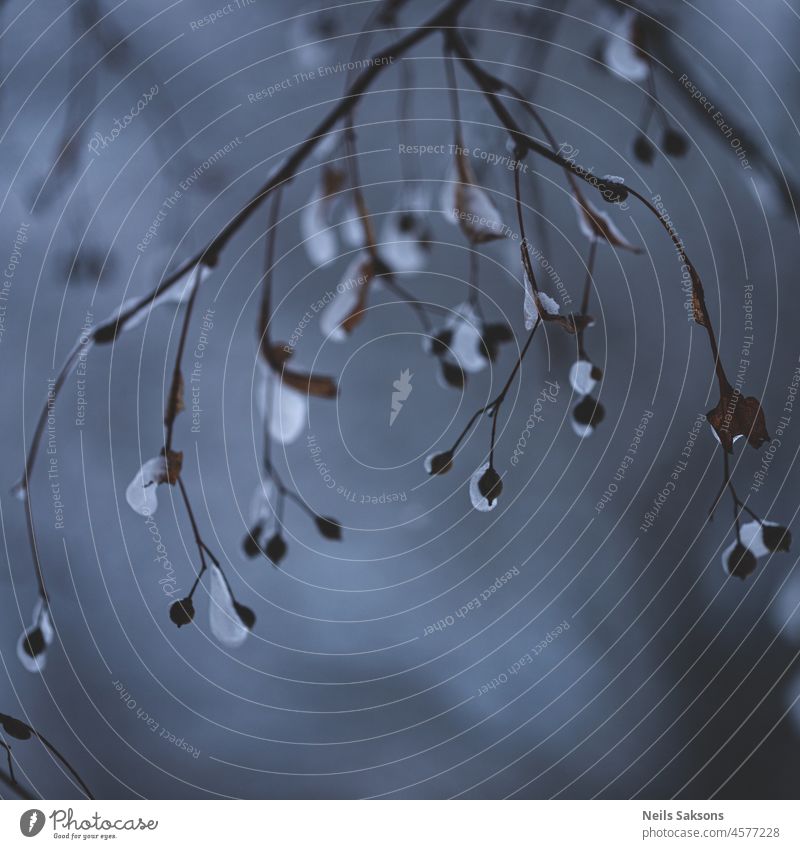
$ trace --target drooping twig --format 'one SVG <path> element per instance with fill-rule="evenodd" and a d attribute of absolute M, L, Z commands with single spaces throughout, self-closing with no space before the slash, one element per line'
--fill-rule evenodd
<path fill-rule="evenodd" d="M 230 241 L 271 193 L 291 180 L 297 170 L 338 122 L 350 114 L 375 79 L 395 58 L 404 54 L 429 35 L 454 26 L 461 11 L 471 0 L 449 0 L 436 14 L 385 49 L 377 53 L 351 84 L 342 98 L 241 209 L 235 214 L 206 246 L 159 282 L 157 286 L 106 322 L 94 327 L 88 341 L 77 343 L 70 352 L 59 373 L 52 391 L 54 403 L 67 377 L 76 366 L 81 353 L 93 344 L 107 344 L 112 342 L 129 321 L 151 305 L 156 298 L 168 291 L 189 272 L 200 264 L 214 268 L 221 253 Z M 26 454 L 23 474 L 15 489 L 29 510 L 28 487 L 47 417 L 49 397 L 43 406 L 28 450 Z M 46 598 L 35 546 L 35 535 L 32 534 L 32 550 L 41 596 Z"/>

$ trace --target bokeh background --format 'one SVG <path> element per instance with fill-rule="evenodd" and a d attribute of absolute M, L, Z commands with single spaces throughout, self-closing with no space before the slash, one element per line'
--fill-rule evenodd
<path fill-rule="evenodd" d="M 22 509 L 10 495 L 48 383 L 84 325 L 97 322 L 208 242 L 341 95 L 348 73 L 334 70 L 304 82 L 294 75 L 365 57 L 429 15 L 435 4 L 411 1 L 359 47 L 355 40 L 376 3 L 307 6 L 278 0 L 231 3 L 215 23 L 196 23 L 219 8 L 205 0 L 4 4 L 0 12 L 1 261 L 10 256 L 21 224 L 27 235 L 7 289 L 2 355 L 0 711 L 26 718 L 59 746 L 99 797 L 759 797 L 798 795 L 800 580 L 793 553 L 764 560 L 746 583 L 724 575 L 719 554 L 732 537 L 729 500 L 710 523 L 707 512 L 721 479 L 721 454 L 704 425 L 674 491 L 647 533 L 639 525 L 678 462 L 695 421 L 717 401 L 704 332 L 687 321 L 675 251 L 656 221 L 637 207 L 611 213 L 628 238 L 646 249 L 637 257 L 600 246 L 587 347 L 606 373 L 598 393 L 607 417 L 590 439 L 578 440 L 570 427 L 572 339 L 553 331 L 539 334 L 503 409 L 496 460 L 505 482 L 500 507 L 487 515 L 471 510 L 466 484 L 488 450 L 488 421 L 468 439 L 448 477 L 428 479 L 421 459 L 450 443 L 473 411 L 495 395 L 515 362 L 514 344 L 461 391 L 442 388 L 414 313 L 384 289 L 371 292 L 369 315 L 344 344 L 324 339 L 315 316 L 297 341 L 296 363 L 340 377 L 337 401 L 311 400 L 308 427 L 341 494 L 322 481 L 306 438 L 273 449 L 277 465 L 314 509 L 342 521 L 343 542 L 324 541 L 301 512 L 287 507 L 288 556 L 279 569 L 242 555 L 249 499 L 258 479 L 262 429 L 252 399 L 266 207 L 234 238 L 199 295 L 188 346 L 200 341 L 203 312 L 214 310 L 202 361 L 198 428 L 184 412 L 175 431 L 201 527 L 223 561 L 237 595 L 258 614 L 254 635 L 236 651 L 223 650 L 209 633 L 204 589 L 199 590 L 197 627 L 174 628 L 147 526 L 125 503 L 124 489 L 142 462 L 162 446 L 162 407 L 181 315 L 166 307 L 87 361 L 85 422 L 78 426 L 78 379 L 72 375 L 55 408 L 54 449 L 64 507 L 64 529 L 56 528 L 44 455 L 31 484 L 40 553 L 58 633 L 42 676 L 22 670 L 13 649 L 37 595 Z M 558 138 L 599 174 L 615 174 L 663 202 L 703 277 L 725 362 L 734 374 L 745 334 L 745 286 L 753 284 L 753 340 L 743 391 L 762 398 L 772 436 L 782 414 L 789 417 L 760 492 L 749 490 L 766 452 L 736 446 L 736 486 L 756 512 L 791 526 L 797 513 L 800 411 L 783 413 L 798 359 L 797 220 L 774 175 L 792 179 L 798 132 L 800 20 L 796 1 L 640 3 L 652 21 L 657 92 L 672 123 L 692 139 L 688 155 L 641 164 L 630 150 L 648 93 L 609 72 L 600 59 L 624 4 L 588 0 L 470 3 L 461 18 L 470 45 L 485 66 L 529 95 Z M 398 143 L 448 145 L 454 138 L 440 38 L 433 35 L 382 72 L 355 112 L 360 179 L 378 226 L 403 200 L 408 177 L 423 194 L 433 245 L 427 268 L 402 280 L 416 296 L 451 309 L 466 299 L 469 252 L 462 234 L 440 212 L 448 155 L 403 156 Z M 285 189 L 275 277 L 275 338 L 289 339 L 306 310 L 340 281 L 354 250 L 342 239 L 337 261 L 316 269 L 303 249 L 299 218 L 325 163 L 342 151 L 326 143 Z M 528 156 L 522 182 L 530 234 L 577 305 L 587 250 L 559 169 Z M 524 337 L 519 247 L 511 239 L 479 248 L 483 311 Z M 182 590 L 191 586 L 196 555 L 185 514 L 174 493 L 163 489 L 156 519 Z M 465 144 L 505 156 L 507 139 L 466 73 L 457 71 Z M 78 793 L 46 753 L 30 742 L 14 744 L 19 776 L 40 795 L 59 799 Z M 753 170 L 745 170 L 721 131 L 699 116 L 676 80 L 684 73 L 707 94 L 743 142 Z M 513 174 L 476 157 L 472 166 L 514 229 Z M 514 467 L 510 458 L 547 379 L 560 385 Z M 158 94 L 105 147 L 89 148 L 95 132 L 107 135 L 154 85 Z M 414 389 L 390 428 L 392 384 L 408 368 Z M 613 477 L 647 411 L 653 411 L 633 462 L 620 481 Z M 513 676 L 508 668 L 543 640 L 547 647 Z M 463 617 L 455 613 L 484 592 L 486 601 Z M 619 488 L 600 512 L 595 508 L 612 481 Z M 520 123 L 539 138 L 539 130 L 515 107 Z M 161 209 L 156 234 L 138 249 Z M 556 296 L 551 275 L 539 283 Z"/>

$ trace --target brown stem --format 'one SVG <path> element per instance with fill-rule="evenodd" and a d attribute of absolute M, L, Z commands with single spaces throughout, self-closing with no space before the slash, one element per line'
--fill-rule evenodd
<path fill-rule="evenodd" d="M 587 262 L 587 272 L 585 281 L 581 306 L 581 314 L 586 315 L 588 312 L 593 282 L 593 273 L 598 241 L 595 237 L 590 243 L 590 247 Z M 578 348 L 579 356 L 588 360 L 584 346 L 584 336 L 585 328 L 581 327 L 578 331 L 577 336 Z"/>
<path fill-rule="evenodd" d="M 448 30 L 445 35 L 448 46 L 461 58 L 463 65 L 478 85 L 483 95 L 518 147 L 520 156 L 529 150 L 540 155 L 596 188 L 607 198 L 619 191 L 619 187 L 598 178 L 590 171 L 577 163 L 568 160 L 559 153 L 543 145 L 523 132 L 498 95 L 497 89 L 506 86 L 479 66 L 471 55 L 457 30 Z M 693 288 L 704 317 L 703 325 L 706 329 L 714 363 L 715 371 L 723 396 L 732 390 L 721 363 L 716 339 L 705 302 L 704 291 L 700 275 L 687 255 L 681 241 L 666 223 L 653 205 L 639 192 L 627 186 L 625 190 L 643 204 L 660 222 L 678 250 L 680 258 L 686 265 L 692 278 Z M 514 174 L 518 183 L 518 169 Z M 523 235 L 523 253 L 525 247 Z"/>
<path fill-rule="evenodd" d="M 179 392 L 182 379 L 181 365 L 193 309 L 199 288 L 199 279 L 194 284 L 186 305 L 178 346 L 175 357 L 171 384 L 165 417 L 166 430 L 165 445 L 166 456 L 171 452 L 175 420 L 177 412 L 176 400 Z"/>
<path fill-rule="evenodd" d="M 205 548 L 186 489 L 182 477 L 178 476 L 178 484 L 190 522 L 201 562 L 201 568 L 198 574 L 198 580 L 207 567 L 205 556 Z"/>
<path fill-rule="evenodd" d="M 705 300 L 704 290 L 700 276 L 695 267 L 687 255 L 681 240 L 650 201 L 637 191 L 626 186 L 626 190 L 643 204 L 658 220 L 671 239 L 679 255 L 679 260 L 685 263 L 690 274 L 693 286 L 693 291 L 697 299 L 704 318 L 703 326 L 707 332 L 716 374 L 722 396 L 728 394 L 733 390 L 722 365 L 715 334 Z"/>
<path fill-rule="evenodd" d="M 346 131 L 347 160 L 350 173 L 351 191 L 356 209 L 362 226 L 365 246 L 375 266 L 380 269 L 383 265 L 378 253 L 375 234 L 372 224 L 372 221 L 361 186 L 360 175 L 358 165 L 358 156 L 351 116 L 347 123 Z"/>
<path fill-rule="evenodd" d="M 104 340 L 109 341 L 128 320 L 150 304 L 157 296 L 170 288 L 188 271 L 201 262 L 211 267 L 216 265 L 220 255 L 230 240 L 275 189 L 291 180 L 300 166 L 337 123 L 351 113 L 376 77 L 398 57 L 432 34 L 454 26 L 461 11 L 471 0 L 450 0 L 435 15 L 384 50 L 376 53 L 337 104 L 240 210 L 230 220 L 206 246 L 160 282 L 158 286 L 109 323 L 95 329 L 95 336 L 104 330 Z"/>
<path fill-rule="evenodd" d="M 473 414 L 450 450 L 449 454 L 454 454 L 462 441 L 480 416 L 488 412 L 494 417 L 492 432 L 490 459 L 490 466 L 493 457 L 494 439 L 497 413 L 506 396 L 515 377 L 526 355 L 535 334 L 541 322 L 541 318 L 537 317 L 536 321 L 523 348 L 518 356 L 515 364 L 502 390 L 492 401 L 480 408 Z"/>
<path fill-rule="evenodd" d="M 268 223 L 264 276 L 262 287 L 258 329 L 259 333 L 259 347 L 262 352 L 268 352 L 271 346 L 269 339 L 269 325 L 271 317 L 272 287 L 274 272 L 274 260 L 282 187 L 278 187 L 273 196 Z"/>

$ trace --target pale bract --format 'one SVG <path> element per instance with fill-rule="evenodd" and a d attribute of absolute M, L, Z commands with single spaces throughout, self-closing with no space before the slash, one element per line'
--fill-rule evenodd
<path fill-rule="evenodd" d="M 158 485 L 168 480 L 168 475 L 166 457 L 159 455 L 146 461 L 138 471 L 126 489 L 126 499 L 130 507 L 140 515 L 147 516 L 155 512 L 158 506 L 157 489 Z"/>
<path fill-rule="evenodd" d="M 479 484 L 482 477 L 486 473 L 490 466 L 488 461 L 475 471 L 470 478 L 469 491 L 470 499 L 473 507 L 480 512 L 488 512 L 494 510 L 499 500 L 495 498 L 490 505 L 488 500 L 480 491 Z"/>
<path fill-rule="evenodd" d="M 525 288 L 524 302 L 523 306 L 524 320 L 526 330 L 531 330 L 539 317 L 539 313 L 532 289 L 530 285 L 526 283 Z M 554 299 L 544 292 L 539 291 L 538 296 L 542 308 L 546 314 L 551 316 L 558 315 L 560 311 L 560 306 Z"/>
<path fill-rule="evenodd" d="M 613 246 L 638 253 L 639 249 L 626 238 L 613 221 L 606 213 L 599 210 L 587 200 L 573 197 L 573 202 L 581 231 L 586 237 L 592 241 L 598 240 L 603 241 Z"/>
<path fill-rule="evenodd" d="M 526 281 L 524 288 L 524 301 L 523 308 L 525 329 L 531 331 L 538 317 L 538 311 L 531 287 Z"/>
<path fill-rule="evenodd" d="M 713 436 L 719 444 L 722 444 L 719 435 L 714 427 L 709 423 L 710 428 Z M 740 433 L 741 434 L 734 434 L 732 442 L 735 444 L 739 439 L 743 438 L 744 435 Z"/>
<path fill-rule="evenodd" d="M 638 47 L 636 31 L 637 16 L 635 12 L 626 12 L 618 20 L 612 30 L 612 34 L 606 42 L 603 57 L 606 64 L 615 74 L 624 79 L 633 82 L 641 82 L 647 79 L 649 72 L 649 65 Z"/>
<path fill-rule="evenodd" d="M 346 203 L 341 214 L 340 232 L 344 241 L 348 246 L 356 248 L 363 247 L 365 242 L 364 225 L 360 215 L 355 205 L 351 200 Z"/>
<path fill-rule="evenodd" d="M 212 563 L 209 567 L 210 573 L 209 586 L 209 620 L 211 632 L 220 643 L 226 647 L 233 648 L 240 646 L 246 639 L 250 632 L 236 611 L 234 599 L 229 589 L 226 581 L 220 569 Z"/>
<path fill-rule="evenodd" d="M 576 421 L 574 417 L 570 417 L 570 421 L 573 431 L 579 438 L 583 439 L 592 435 L 594 431 L 594 427 L 589 424 L 586 424 Z"/>
<path fill-rule="evenodd" d="M 481 243 L 506 237 L 506 229 L 499 212 L 487 191 L 478 186 L 466 159 L 462 156 L 458 164 L 451 167 L 446 176 L 446 182 L 441 195 L 442 212 L 451 223 L 458 225 L 471 243 Z"/>
<path fill-rule="evenodd" d="M 293 442 L 303 433 L 308 415 L 308 396 L 285 384 L 279 375 L 260 359 L 258 363 L 257 405 L 270 437 L 284 444 Z"/>
<path fill-rule="evenodd" d="M 358 289 L 362 284 L 355 284 L 337 292 L 331 301 L 323 310 L 320 317 L 320 330 L 327 338 L 338 342 L 345 341 L 348 336 L 344 324 L 359 306 L 359 294 Z"/>
<path fill-rule="evenodd" d="M 418 211 L 410 209 L 398 209 L 388 215 L 385 220 L 381 232 L 379 251 L 381 258 L 393 271 L 410 273 L 422 270 L 427 264 L 429 251 L 428 236 L 425 217 Z"/>
<path fill-rule="evenodd" d="M 275 508 L 277 501 L 277 488 L 272 477 L 262 477 L 255 489 L 251 498 L 249 514 L 249 522 L 251 527 L 257 525 L 264 527 L 265 523 L 270 522 L 274 518 Z"/>
<path fill-rule="evenodd" d="M 740 530 L 741 542 L 757 557 L 764 557 L 770 554 L 769 548 L 765 544 L 763 534 L 764 527 L 778 527 L 778 523 L 766 521 L 762 522 L 756 521 L 752 521 L 742 525 Z"/>
<path fill-rule="evenodd" d="M 580 359 L 573 363 L 570 369 L 569 376 L 569 380 L 574 392 L 580 395 L 587 395 L 591 393 L 596 386 L 597 382 L 592 375 L 594 367 L 588 360 Z"/>
<path fill-rule="evenodd" d="M 320 330 L 327 338 L 338 342 L 345 341 L 353 328 L 363 317 L 362 312 L 366 297 L 366 288 L 372 280 L 373 265 L 368 256 L 363 253 L 355 257 L 346 270 L 332 298 L 325 306 L 320 316 Z"/>
<path fill-rule="evenodd" d="M 301 70 L 306 73 L 333 59 L 336 54 L 336 48 L 341 30 L 341 17 L 336 14 L 336 10 L 330 10 L 323 7 L 306 11 L 290 19 L 291 23 L 288 42 L 285 46 L 290 48 L 288 52 Z M 292 98 L 292 89 L 288 79 L 284 88 L 279 85 L 274 87 L 278 90 L 270 97 L 279 98 Z M 322 159 L 323 153 L 318 151 L 317 155 Z M 328 147 L 324 153 L 329 153 L 332 148 Z"/>
<path fill-rule="evenodd" d="M 482 332 L 483 326 L 474 309 L 467 301 L 455 307 L 453 314 L 447 321 L 446 326 L 452 333 L 450 344 L 450 353 L 465 372 L 474 373 L 483 370 L 487 365 L 487 359 L 483 352 Z"/>
<path fill-rule="evenodd" d="M 303 209 L 300 219 L 300 226 L 304 248 L 311 262 L 317 266 L 324 266 L 336 258 L 338 251 L 336 236 L 330 219 L 331 205 L 330 198 L 324 196 L 319 187 L 314 192 L 307 206 Z"/>
<path fill-rule="evenodd" d="M 198 263 L 186 272 L 167 289 L 160 293 L 145 307 L 124 321 L 121 330 L 130 330 L 142 324 L 157 307 L 167 304 L 173 304 L 178 308 L 187 302 L 196 288 L 204 282 L 212 273 L 212 269 L 202 263 Z M 100 326 L 109 324 L 123 315 L 141 299 L 133 297 L 125 300 L 117 310 L 102 322 Z"/>

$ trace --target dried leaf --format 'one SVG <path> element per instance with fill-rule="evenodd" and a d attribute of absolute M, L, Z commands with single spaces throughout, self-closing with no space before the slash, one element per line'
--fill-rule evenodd
<path fill-rule="evenodd" d="M 348 268 L 333 298 L 323 309 L 320 319 L 320 328 L 322 333 L 334 341 L 344 341 L 365 315 L 366 300 L 370 284 L 377 272 L 375 264 L 371 258 L 363 254 L 354 260 Z"/>
<path fill-rule="evenodd" d="M 336 258 L 338 248 L 332 219 L 337 199 L 345 178 L 344 172 L 331 166 L 323 169 L 320 182 L 312 194 L 311 199 L 301 214 L 300 227 L 304 242 L 304 247 L 311 261 L 318 266 L 326 265 Z"/>
<path fill-rule="evenodd" d="M 336 382 L 330 377 L 295 371 L 284 368 L 281 374 L 283 383 L 310 396 L 324 398 L 336 398 L 338 389 Z"/>
<path fill-rule="evenodd" d="M 704 327 L 711 327 L 711 323 L 708 316 L 705 306 L 704 288 L 699 275 L 693 265 L 687 260 L 685 260 L 691 281 L 692 287 L 692 317 L 697 324 Z"/>
<path fill-rule="evenodd" d="M 166 474 L 165 481 L 158 482 L 166 482 L 172 485 L 176 484 L 181 473 L 183 458 L 183 452 L 170 450 L 165 452 L 166 462 Z"/>
<path fill-rule="evenodd" d="M 636 253 L 641 253 L 641 249 L 637 247 L 628 241 L 606 213 L 600 211 L 579 194 L 575 194 L 573 199 L 582 232 L 591 240 L 601 239 L 614 247 L 623 249 Z"/>
<path fill-rule="evenodd" d="M 726 451 L 732 454 L 734 442 L 741 437 L 746 437 L 750 445 L 756 449 L 769 440 L 764 413 L 757 399 L 753 397 L 744 397 L 736 390 L 728 388 L 721 396 L 717 405 L 707 413 L 706 417 L 714 433 Z"/>
<path fill-rule="evenodd" d="M 507 229 L 503 223 L 499 212 L 487 192 L 477 184 L 467 156 L 464 154 L 455 156 L 455 170 L 445 188 L 442 200 L 444 213 L 451 222 L 459 226 L 467 239 L 473 244 L 479 244 L 503 238 L 507 235 Z"/>

